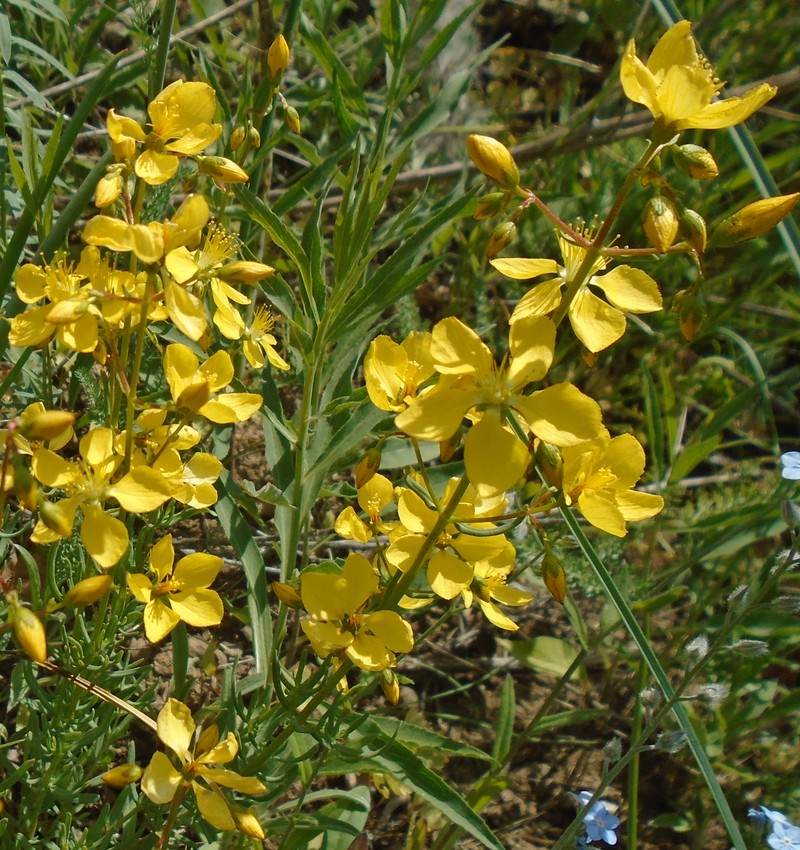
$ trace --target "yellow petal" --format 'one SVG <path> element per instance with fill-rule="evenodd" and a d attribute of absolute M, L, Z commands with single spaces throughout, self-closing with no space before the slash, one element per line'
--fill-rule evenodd
<path fill-rule="evenodd" d="M 345 632 L 334 623 L 305 619 L 300 622 L 302 628 L 317 655 L 323 659 L 331 653 L 345 648 L 353 642 L 353 635 L 349 632 Z"/>
<path fill-rule="evenodd" d="M 585 490 L 580 495 L 578 499 L 579 510 L 590 523 L 601 530 L 618 537 L 624 537 L 627 533 L 624 517 L 613 499 L 605 492 L 600 492 L 592 490 Z"/>
<path fill-rule="evenodd" d="M 505 258 L 498 258 L 491 261 L 491 265 L 503 275 L 515 279 L 527 280 L 545 274 L 558 274 L 558 265 L 556 261 L 549 259 Z"/>
<path fill-rule="evenodd" d="M 358 516 L 353 508 L 348 505 L 338 516 L 335 522 L 334 529 L 338 535 L 347 539 L 352 539 L 362 543 L 366 543 L 372 538 L 372 530 Z"/>
<path fill-rule="evenodd" d="M 408 356 L 403 348 L 384 334 L 372 339 L 364 363 L 364 376 L 368 394 L 373 404 L 381 410 L 392 411 L 402 411 L 405 406 L 403 399 L 404 376 L 408 363 Z"/>
<path fill-rule="evenodd" d="M 200 407 L 198 413 L 213 422 L 220 424 L 228 424 L 245 421 L 261 409 L 263 402 L 262 396 L 252 393 L 223 393 Z"/>
<path fill-rule="evenodd" d="M 107 488 L 107 493 L 110 497 L 115 498 L 126 511 L 138 514 L 145 513 L 154 510 L 164 504 L 171 497 L 171 490 L 167 481 L 161 473 L 151 468 L 141 466 L 133 469 L 117 483 Z"/>
<path fill-rule="evenodd" d="M 141 783 L 142 790 L 151 801 L 159 805 L 164 805 L 171 802 L 183 781 L 181 774 L 174 768 L 166 755 L 161 752 L 156 752 L 151 761 L 142 774 Z"/>
<path fill-rule="evenodd" d="M 398 498 L 398 517 L 405 528 L 409 531 L 416 534 L 427 534 L 433 527 L 439 518 L 438 512 L 428 507 L 419 495 L 408 488 L 404 488 Z"/>
<path fill-rule="evenodd" d="M 144 574 L 134 574 L 128 573 L 126 576 L 127 586 L 135 598 L 140 602 L 146 604 L 151 601 L 152 593 L 152 585 L 149 579 Z"/>
<path fill-rule="evenodd" d="M 201 770 L 201 775 L 221 786 L 230 788 L 243 794 L 254 795 L 260 794 L 266 792 L 266 787 L 261 781 L 254 777 L 243 777 L 231 770 L 225 769 L 218 769 L 206 768 Z"/>
<path fill-rule="evenodd" d="M 201 786 L 199 782 L 191 782 L 196 797 L 199 811 L 203 818 L 218 830 L 227 831 L 235 829 L 236 825 L 230 810 L 230 806 L 221 794 Z"/>
<path fill-rule="evenodd" d="M 494 363 L 492 353 L 475 332 L 455 317 L 448 317 L 438 322 L 434 327 L 432 332 L 431 353 L 436 370 L 442 374 L 473 375 L 490 375 Z"/>
<path fill-rule="evenodd" d="M 660 495 L 645 493 L 632 490 L 618 492 L 616 501 L 621 513 L 626 521 L 640 521 L 654 516 L 664 508 L 664 500 Z"/>
<path fill-rule="evenodd" d="M 76 465 L 62 458 L 48 449 L 39 449 L 34 454 L 32 460 L 32 471 L 37 480 L 49 487 L 64 488 L 79 481 L 82 477 L 79 469 Z"/>
<path fill-rule="evenodd" d="M 218 139 L 222 131 L 222 125 L 198 124 L 189 132 L 178 139 L 167 144 L 165 149 L 181 155 L 191 156 L 199 153 Z"/>
<path fill-rule="evenodd" d="M 164 264 L 172 277 L 180 284 L 184 284 L 193 279 L 199 273 L 199 267 L 193 256 L 185 246 L 181 246 L 169 252 L 164 259 Z"/>
<path fill-rule="evenodd" d="M 238 753 L 238 743 L 233 733 L 229 732 L 223 740 L 219 741 L 219 731 L 215 723 L 206 728 L 196 746 L 196 752 L 203 753 L 196 759 L 199 764 L 226 764 L 232 761 Z"/>
<path fill-rule="evenodd" d="M 157 643 L 164 639 L 178 624 L 181 620 L 179 615 L 159 599 L 153 599 L 146 605 L 143 615 L 143 622 L 147 639 L 152 643 Z"/>
<path fill-rule="evenodd" d="M 701 66 L 693 67 L 678 65 L 669 68 L 658 90 L 658 100 L 662 115 L 662 122 L 667 126 L 676 130 L 681 126 L 694 126 L 694 117 L 709 104 L 716 90 L 707 69 Z"/>
<path fill-rule="evenodd" d="M 597 465 L 611 470 L 617 479 L 615 486 L 619 489 L 629 489 L 637 482 L 644 472 L 646 460 L 643 447 L 632 434 L 622 434 L 609 441 L 603 453 L 597 461 Z"/>
<path fill-rule="evenodd" d="M 427 578 L 433 592 L 445 599 L 453 599 L 471 584 L 474 574 L 473 566 L 445 550 L 437 549 L 434 553 L 429 562 L 427 570 Z"/>
<path fill-rule="evenodd" d="M 47 276 L 44 270 L 30 263 L 26 263 L 17 270 L 14 280 L 18 297 L 26 304 L 31 304 L 45 297 L 47 290 L 46 286 Z"/>
<path fill-rule="evenodd" d="M 56 328 L 45 320 L 50 310 L 50 304 L 39 307 L 29 309 L 12 319 L 9 334 L 9 344 L 16 347 L 38 347 L 50 340 Z"/>
<path fill-rule="evenodd" d="M 63 325 L 58 328 L 58 339 L 65 347 L 78 352 L 89 353 L 96 348 L 98 340 L 98 321 L 92 313 L 86 312 L 72 324 Z"/>
<path fill-rule="evenodd" d="M 654 74 L 664 73 L 673 65 L 696 66 L 700 61 L 694 40 L 691 34 L 691 21 L 682 20 L 672 26 L 660 37 L 649 58 L 647 64 L 648 69 Z"/>
<path fill-rule="evenodd" d="M 475 485 L 479 493 L 493 495 L 509 489 L 524 475 L 531 458 L 526 445 L 509 429 L 493 416 L 486 415 L 472 427 L 465 438 L 464 449 L 464 462 L 470 482 Z"/>
<path fill-rule="evenodd" d="M 394 652 L 410 652 L 413 648 L 414 642 L 413 631 L 410 624 L 399 616 L 396 612 L 381 610 L 366 615 L 362 622 L 362 629 L 376 636 L 383 644 Z"/>
<path fill-rule="evenodd" d="M 626 327 L 626 320 L 622 312 L 605 302 L 587 289 L 583 289 L 578 292 L 569 308 L 569 319 L 576 336 L 590 352 L 598 352 L 611 345 L 623 335 Z"/>
<path fill-rule="evenodd" d="M 763 83 L 749 91 L 741 97 L 728 98 L 706 106 L 701 112 L 692 116 L 690 120 L 685 123 L 687 127 L 706 129 L 721 129 L 731 127 L 744 121 L 768 101 L 772 99 L 777 92 L 777 88 L 767 83 Z M 677 129 L 683 129 L 683 123 L 679 122 Z"/>
<path fill-rule="evenodd" d="M 561 288 L 564 282 L 560 277 L 537 285 L 527 292 L 517 304 L 512 314 L 510 321 L 512 325 L 519 320 L 548 315 L 560 305 L 562 298 Z"/>
<path fill-rule="evenodd" d="M 394 654 L 386 648 L 382 641 L 374 636 L 359 631 L 346 651 L 347 657 L 360 668 L 369 671 L 378 671 L 394 666 L 395 662 Z"/>
<path fill-rule="evenodd" d="M 605 275 L 595 276 L 591 282 L 602 290 L 612 305 L 622 310 L 634 313 L 646 313 L 661 309 L 662 305 L 662 298 L 656 281 L 643 271 L 623 264 L 614 268 Z"/>
<path fill-rule="evenodd" d="M 157 734 L 162 743 L 173 751 L 182 759 L 186 758 L 196 728 L 189 709 L 186 705 L 173 698 L 169 698 L 157 717 Z"/>
<path fill-rule="evenodd" d="M 224 388 L 233 380 L 234 374 L 234 370 L 231 358 L 227 351 L 220 350 L 207 359 L 199 368 L 199 372 L 208 382 L 212 392 L 216 392 Z"/>
<path fill-rule="evenodd" d="M 509 335 L 509 351 L 512 357 L 508 372 L 507 383 L 515 392 L 523 389 L 528 383 L 541 380 L 547 373 L 553 360 L 556 335 L 555 325 L 549 318 L 541 317 L 520 318 L 511 325 Z"/>
<path fill-rule="evenodd" d="M 101 508 L 91 505 L 82 505 L 84 519 L 81 525 L 81 538 L 88 554 L 103 568 L 109 568 L 117 564 L 127 550 L 129 539 L 126 527 L 121 521 L 106 514 Z"/>
<path fill-rule="evenodd" d="M 657 118 L 660 114 L 660 109 L 658 105 L 657 82 L 653 74 L 636 56 L 635 42 L 630 40 L 623 55 L 620 70 L 620 80 L 625 94 L 632 102 L 642 104 Z"/>
<path fill-rule="evenodd" d="M 179 158 L 172 154 L 164 154 L 151 149 L 143 152 L 137 159 L 135 163 L 135 173 L 150 186 L 160 185 L 171 179 L 177 171 L 180 163 Z"/>
<path fill-rule="evenodd" d="M 114 142 L 119 142 L 127 137 L 143 143 L 146 139 L 146 134 L 143 129 L 136 121 L 119 114 L 112 108 L 108 110 L 106 122 L 108 134 Z"/>
<path fill-rule="evenodd" d="M 183 591 L 176 594 L 171 594 L 169 598 L 172 609 L 183 621 L 192 626 L 197 627 L 217 626 L 221 623 L 224 612 L 224 607 L 221 599 L 215 591 L 204 588 L 200 588 L 190 591 Z"/>
<path fill-rule="evenodd" d="M 509 631 L 515 631 L 520 627 L 496 605 L 491 602 L 485 601 L 478 597 L 475 598 L 477 602 L 487 620 L 497 627 Z"/>
<path fill-rule="evenodd" d="M 396 417 L 395 424 L 408 435 L 420 440 L 440 442 L 449 438 L 457 431 L 465 415 L 480 400 L 476 390 L 453 389 L 439 383 L 437 387 L 418 396 L 410 406 Z"/>
<path fill-rule="evenodd" d="M 159 582 L 162 582 L 171 574 L 174 560 L 174 552 L 173 539 L 171 534 L 167 534 L 156 543 L 152 548 L 150 552 L 149 561 L 150 568 L 156 573 Z"/>
<path fill-rule="evenodd" d="M 574 445 L 596 438 L 599 434 L 605 434 L 600 408 L 596 401 L 587 396 L 569 383 L 560 383 L 552 386 L 517 401 L 516 405 L 526 420 L 533 433 L 541 439 L 559 447 Z"/>
<path fill-rule="evenodd" d="M 165 304 L 170 317 L 178 329 L 190 339 L 196 342 L 201 339 L 208 326 L 205 307 L 202 301 L 179 284 L 167 279 L 164 286 Z"/>

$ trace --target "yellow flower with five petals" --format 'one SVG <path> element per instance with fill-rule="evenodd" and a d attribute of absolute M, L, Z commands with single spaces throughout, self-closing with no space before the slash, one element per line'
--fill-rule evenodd
<path fill-rule="evenodd" d="M 645 64 L 637 57 L 635 41 L 629 41 L 622 59 L 620 74 L 623 90 L 629 99 L 646 107 L 656 119 L 656 127 L 666 142 L 676 133 L 685 129 L 723 129 L 741 123 L 772 98 L 778 89 L 765 82 L 741 96 L 712 102 L 721 86 L 707 60 L 700 55 L 691 33 L 691 22 L 684 20 L 674 25 L 662 36 Z"/>
<path fill-rule="evenodd" d="M 589 351 L 596 353 L 606 348 L 622 336 L 627 325 L 623 311 L 634 313 L 647 313 L 662 309 L 662 299 L 656 282 L 642 270 L 625 265 L 618 266 L 603 275 L 597 274 L 606 268 L 607 260 L 599 255 L 568 308 L 569 319 L 576 336 Z M 511 317 L 512 326 L 521 320 L 550 314 L 560 306 L 562 299 L 562 289 L 574 279 L 588 250 L 559 234 L 558 239 L 564 261 L 564 267 L 551 259 L 499 258 L 491 261 L 492 265 L 503 274 L 511 278 L 525 280 L 547 274 L 557 275 L 533 287 L 518 303 Z M 607 300 L 603 300 L 594 293 L 591 286 L 601 290 Z"/>
<path fill-rule="evenodd" d="M 237 820 L 230 804 L 220 788 L 228 788 L 250 796 L 266 792 L 264 784 L 255 777 L 245 777 L 221 765 L 229 764 L 238 752 L 238 742 L 230 731 L 222 741 L 217 725 L 213 724 L 203 729 L 192 747 L 196 727 L 188 707 L 176 699 L 169 699 L 159 713 L 157 720 L 157 733 L 159 740 L 177 756 L 181 763 L 181 770 L 176 769 L 168 756 L 162 752 L 156 752 L 140 778 L 142 791 L 154 804 L 163 805 L 171 803 L 180 789 L 190 786 L 195 795 L 200 813 L 206 821 L 219 830 L 234 830 L 237 826 Z"/>
<path fill-rule="evenodd" d="M 172 535 L 166 535 L 153 546 L 150 555 L 150 567 L 154 580 L 143 574 L 127 574 L 128 588 L 138 601 L 145 604 L 143 619 L 147 639 L 153 643 L 161 641 L 182 621 L 194 627 L 216 626 L 221 622 L 224 610 L 222 601 L 217 592 L 209 588 L 222 566 L 222 558 L 204 553 L 196 553 L 185 556 L 174 565 L 174 551 Z"/>

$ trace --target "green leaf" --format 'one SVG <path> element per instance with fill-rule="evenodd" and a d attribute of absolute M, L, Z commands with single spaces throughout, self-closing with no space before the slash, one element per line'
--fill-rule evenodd
<path fill-rule="evenodd" d="M 371 716 L 358 728 L 366 735 L 373 731 L 400 743 L 414 751 L 421 750 L 429 750 L 433 752 L 441 752 L 453 757 L 471 758 L 483 761 L 492 761 L 492 757 L 484 751 L 453 739 L 439 734 L 431 730 L 397 718 L 389 717 Z"/>
<path fill-rule="evenodd" d="M 500 700 L 500 704 L 496 724 L 496 734 L 492 749 L 492 755 L 497 762 L 503 763 L 509 752 L 513 735 L 516 703 L 515 696 L 514 681 L 512 675 L 507 675 L 504 680 Z"/>
<path fill-rule="evenodd" d="M 716 450 L 721 442 L 721 436 L 717 435 L 697 443 L 687 445 L 674 462 L 669 477 L 669 483 L 681 482 L 694 468 Z"/>
<path fill-rule="evenodd" d="M 567 641 L 547 636 L 541 636 L 528 640 L 500 640 L 510 654 L 523 664 L 543 674 L 557 678 L 563 676 L 578 656 L 579 652 Z"/>
<path fill-rule="evenodd" d="M 263 557 L 231 494 L 233 487 L 233 482 L 228 471 L 223 471 L 219 479 L 220 497 L 215 507 L 215 512 L 226 535 L 242 564 L 248 586 L 248 607 L 250 614 L 250 624 L 253 631 L 253 643 L 257 672 L 268 676 L 272 651 L 272 638 L 271 617 L 267 590 L 266 575 Z"/>

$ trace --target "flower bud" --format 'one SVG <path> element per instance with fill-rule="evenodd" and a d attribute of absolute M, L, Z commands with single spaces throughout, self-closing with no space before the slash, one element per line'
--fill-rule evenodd
<path fill-rule="evenodd" d="M 447 463 L 453 457 L 461 445 L 463 433 L 463 429 L 460 424 L 455 433 L 445 440 L 439 442 L 439 453 L 441 463 Z"/>
<path fill-rule="evenodd" d="M 101 209 L 104 209 L 110 206 L 120 197 L 124 183 L 122 176 L 118 170 L 105 174 L 98 182 L 95 188 L 94 197 L 95 206 Z"/>
<path fill-rule="evenodd" d="M 287 42 L 283 34 L 279 34 L 271 44 L 267 56 L 267 63 L 270 75 L 272 79 L 276 80 L 280 78 L 288 67 L 290 56 L 290 50 Z"/>
<path fill-rule="evenodd" d="M 230 281 L 244 283 L 250 283 L 262 280 L 270 276 L 275 273 L 275 268 L 265 264 L 253 261 L 235 261 L 224 266 L 216 271 L 216 276 L 226 281 Z"/>
<path fill-rule="evenodd" d="M 79 607 L 92 604 L 100 599 L 108 590 L 112 583 L 112 577 L 109 575 L 100 575 L 87 578 L 79 582 L 75 585 L 65 594 L 63 602 L 65 606 L 72 607 Z"/>
<path fill-rule="evenodd" d="M 16 454 L 13 459 L 13 472 L 11 476 L 15 496 L 21 505 L 32 512 L 38 506 L 39 494 L 38 483 L 31 473 L 29 465 L 29 458 L 24 459 Z M 4 491 L 10 488 L 12 482 L 4 482 Z"/>
<path fill-rule="evenodd" d="M 229 144 L 231 151 L 236 151 L 246 139 L 247 131 L 244 126 L 238 125 L 233 130 L 230 137 Z"/>
<path fill-rule="evenodd" d="M 548 551 L 543 558 L 541 569 L 541 575 L 546 587 L 553 597 L 559 604 L 563 604 L 566 596 L 567 589 L 565 573 L 561 562 L 553 555 Z"/>
<path fill-rule="evenodd" d="M 399 681 L 395 673 L 388 669 L 382 670 L 381 685 L 386 700 L 392 705 L 398 705 L 400 701 L 400 688 Z"/>
<path fill-rule="evenodd" d="M 679 223 L 675 208 L 669 200 L 661 196 L 656 196 L 650 199 L 645 209 L 644 223 L 643 223 L 645 234 L 649 242 L 661 252 L 666 252 L 669 247 L 673 245 L 678 232 Z"/>
<path fill-rule="evenodd" d="M 718 176 L 719 172 L 718 166 L 709 151 L 700 146 L 692 144 L 674 145 L 670 148 L 677 168 L 684 173 L 696 179 L 703 180 L 713 179 Z"/>
<path fill-rule="evenodd" d="M 702 324 L 706 316 L 706 310 L 704 301 L 700 295 L 688 290 L 683 290 L 676 294 L 672 307 L 673 311 L 679 315 L 679 321 L 682 334 L 687 341 L 691 342 Z"/>
<path fill-rule="evenodd" d="M 365 486 L 374 476 L 379 471 L 382 454 L 379 446 L 374 446 L 367 450 L 357 464 L 354 471 L 355 485 L 358 490 Z"/>
<path fill-rule="evenodd" d="M 559 450 L 554 446 L 542 440 L 537 441 L 535 456 L 536 462 L 548 483 L 560 489 L 562 486 L 562 473 L 563 461 Z"/>
<path fill-rule="evenodd" d="M 272 590 L 281 602 L 292 608 L 299 609 L 303 607 L 301 598 L 293 586 L 284 582 L 274 581 L 271 586 Z"/>
<path fill-rule="evenodd" d="M 200 172 L 209 176 L 220 183 L 235 184 L 247 182 L 250 179 L 248 174 L 236 163 L 232 160 L 228 158 L 220 156 L 203 156 L 197 155 L 196 158 Z"/>
<path fill-rule="evenodd" d="M 687 208 L 683 210 L 680 219 L 680 231 L 687 244 L 691 246 L 698 254 L 702 254 L 705 250 L 707 243 L 707 229 L 705 220 L 696 211 Z"/>
<path fill-rule="evenodd" d="M 250 811 L 231 806 L 230 811 L 238 831 L 248 836 L 261 841 L 265 840 L 265 834 L 261 825 L 255 814 Z"/>
<path fill-rule="evenodd" d="M 47 651 L 45 631 L 41 621 L 31 609 L 16 604 L 10 612 L 13 622 L 13 629 L 16 641 L 22 650 L 34 661 L 38 663 L 45 663 Z"/>
<path fill-rule="evenodd" d="M 664 751 L 673 754 L 679 752 L 685 745 L 687 741 L 686 733 L 682 730 L 676 730 L 676 731 L 660 733 L 654 746 L 654 749 Z"/>
<path fill-rule="evenodd" d="M 136 155 L 136 144 L 134 139 L 130 137 L 126 137 L 118 141 L 112 141 L 111 146 L 112 152 L 115 162 L 120 163 L 131 163 Z"/>
<path fill-rule="evenodd" d="M 290 131 L 299 135 L 301 131 L 301 124 L 299 115 L 296 109 L 290 105 L 285 105 L 283 112 L 284 122 Z"/>
<path fill-rule="evenodd" d="M 731 644 L 730 648 L 732 651 L 747 657 L 755 657 L 767 655 L 769 652 L 769 645 L 766 641 L 751 639 L 742 639 Z"/>
<path fill-rule="evenodd" d="M 256 127 L 250 126 L 248 130 L 247 135 L 248 142 L 251 148 L 256 149 L 260 148 L 261 142 L 261 137 L 260 133 Z"/>
<path fill-rule="evenodd" d="M 506 205 L 508 193 L 504 192 L 494 192 L 485 195 L 478 199 L 475 211 L 472 216 L 474 220 L 478 221 L 491 218 L 500 213 Z"/>
<path fill-rule="evenodd" d="M 467 142 L 468 153 L 473 163 L 483 174 L 496 182 L 505 189 L 515 189 L 519 184 L 519 171 L 511 153 L 502 143 L 490 137 L 472 134 L 468 137 Z"/>
<path fill-rule="evenodd" d="M 72 534 L 72 522 L 67 512 L 60 503 L 55 503 L 43 500 L 38 506 L 40 516 L 42 521 L 47 528 L 64 538 L 69 538 Z"/>
<path fill-rule="evenodd" d="M 728 247 L 759 236 L 771 229 L 792 211 L 800 198 L 800 192 L 787 195 L 771 197 L 748 204 L 736 213 L 722 221 L 716 228 L 710 240 L 715 247 Z"/>
<path fill-rule="evenodd" d="M 77 414 L 68 411 L 58 410 L 30 409 L 22 413 L 17 420 L 20 433 L 28 439 L 39 440 L 50 440 L 57 437 L 74 423 Z"/>
<path fill-rule="evenodd" d="M 513 242 L 516 236 L 516 226 L 513 222 L 507 221 L 500 224 L 493 230 L 486 247 L 485 254 L 488 259 L 493 259 L 501 251 Z"/>
<path fill-rule="evenodd" d="M 102 775 L 102 781 L 111 787 L 116 789 L 120 789 L 139 780 L 143 772 L 139 765 L 135 764 L 124 764 L 113 767 Z"/>

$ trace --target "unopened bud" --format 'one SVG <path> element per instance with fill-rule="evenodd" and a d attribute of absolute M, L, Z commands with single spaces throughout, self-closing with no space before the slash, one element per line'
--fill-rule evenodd
<path fill-rule="evenodd" d="M 367 450 L 357 464 L 354 471 L 355 483 L 356 488 L 360 489 L 366 485 L 374 476 L 379 471 L 381 460 L 381 451 L 378 446 L 374 446 Z"/>
<path fill-rule="evenodd" d="M 669 200 L 661 196 L 657 196 L 650 199 L 646 207 L 643 225 L 646 236 L 650 243 L 661 252 L 666 252 L 669 247 L 673 245 L 678 232 L 679 223 L 675 208 Z"/>
<path fill-rule="evenodd" d="M 488 259 L 492 259 L 496 257 L 498 253 L 512 243 L 516 236 L 516 225 L 512 222 L 508 221 L 500 224 L 493 230 L 486 247 L 485 254 Z"/>
<path fill-rule="evenodd" d="M 697 253 L 702 254 L 705 250 L 707 243 L 707 229 L 705 220 L 695 211 L 691 209 L 684 209 L 680 218 L 680 230 L 681 234 L 685 240 Z"/>
<path fill-rule="evenodd" d="M 605 761 L 609 763 L 615 763 L 621 758 L 622 752 L 622 742 L 619 737 L 615 737 L 606 742 L 606 743 L 603 747 L 603 756 Z"/>
<path fill-rule="evenodd" d="M 563 604 L 566 596 L 567 589 L 565 572 L 561 563 L 552 553 L 548 552 L 544 555 L 541 570 L 541 575 L 546 587 L 553 597 L 559 604 Z"/>
<path fill-rule="evenodd" d="M 706 657 L 709 651 L 710 647 L 708 639 L 702 635 L 698 635 L 689 642 L 685 648 L 687 654 L 694 656 L 699 660 L 701 660 Z"/>
<path fill-rule="evenodd" d="M 299 115 L 296 109 L 290 105 L 285 105 L 283 112 L 284 122 L 290 131 L 299 135 L 301 131 L 301 123 Z"/>
<path fill-rule="evenodd" d="M 274 581 L 271 586 L 272 590 L 281 602 L 292 608 L 299 609 L 303 607 L 301 597 L 292 585 L 278 581 Z"/>
<path fill-rule="evenodd" d="M 265 840 L 265 833 L 258 819 L 254 813 L 250 811 L 231 806 L 230 811 L 238 831 L 248 836 L 261 841 Z"/>
<path fill-rule="evenodd" d="M 784 501 L 782 504 L 782 510 L 783 516 L 789 529 L 795 530 L 800 529 L 800 507 L 789 501 Z"/>
<path fill-rule="evenodd" d="M 114 170 L 104 175 L 98 182 L 95 188 L 94 197 L 95 206 L 101 209 L 104 209 L 112 205 L 121 195 L 124 182 L 119 170 Z"/>
<path fill-rule="evenodd" d="M 506 205 L 508 197 L 508 193 L 504 192 L 494 192 L 485 195 L 478 199 L 475 211 L 472 216 L 474 220 L 478 221 L 491 218 L 501 212 Z"/>
<path fill-rule="evenodd" d="M 548 483 L 560 489 L 562 487 L 563 479 L 562 473 L 563 461 L 558 448 L 540 439 L 536 446 L 535 458 L 538 467 L 544 476 Z"/>
<path fill-rule="evenodd" d="M 124 764 L 113 767 L 102 775 L 102 781 L 111 787 L 116 789 L 120 789 L 139 780 L 143 772 L 139 765 L 135 764 Z"/>
<path fill-rule="evenodd" d="M 20 433 L 28 439 L 37 440 L 50 440 L 57 437 L 74 423 L 77 414 L 68 411 L 58 410 L 46 410 L 35 408 L 27 410 L 20 415 L 17 420 Z"/>
<path fill-rule="evenodd" d="M 736 587 L 728 596 L 727 601 L 730 608 L 732 609 L 748 601 L 749 593 L 749 586 L 742 584 Z"/>
<path fill-rule="evenodd" d="M 447 463 L 455 454 L 461 446 L 462 438 L 462 426 L 460 425 L 456 432 L 447 439 L 439 442 L 439 449 L 440 459 L 442 463 Z"/>
<path fill-rule="evenodd" d="M 696 179 L 703 180 L 713 179 L 718 176 L 719 172 L 718 166 L 709 151 L 700 146 L 691 144 L 675 145 L 670 148 L 677 168 L 684 173 Z"/>
<path fill-rule="evenodd" d="M 679 321 L 682 334 L 687 341 L 691 342 L 702 324 L 706 316 L 706 310 L 704 301 L 701 296 L 689 290 L 683 290 L 676 294 L 673 304 L 673 311 L 679 315 Z"/>
<path fill-rule="evenodd" d="M 271 44 L 267 56 L 267 63 L 270 75 L 273 80 L 279 79 L 283 74 L 288 66 L 290 58 L 290 50 L 287 42 L 283 34 L 279 34 Z"/>
<path fill-rule="evenodd" d="M 765 641 L 750 639 L 742 639 L 731 644 L 729 648 L 733 651 L 747 657 L 755 657 L 767 655 L 769 651 L 769 645 Z"/>
<path fill-rule="evenodd" d="M 775 604 L 778 611 L 782 613 L 793 615 L 800 613 L 800 595 L 794 595 L 792 596 L 784 596 L 778 597 Z"/>
<path fill-rule="evenodd" d="M 661 701 L 661 693 L 656 687 L 649 686 L 640 691 L 639 698 L 642 705 L 646 710 L 651 711 L 655 710 L 659 705 Z"/>
<path fill-rule="evenodd" d="M 247 131 L 244 126 L 238 125 L 233 130 L 230 137 L 229 144 L 231 151 L 236 151 L 246 139 Z"/>
<path fill-rule="evenodd" d="M 34 661 L 38 663 L 45 663 L 47 651 L 45 631 L 42 622 L 31 609 L 18 605 L 13 607 L 11 614 L 15 639 L 22 650 Z"/>
<path fill-rule="evenodd" d="M 72 607 L 79 607 L 92 604 L 100 599 L 108 590 L 112 583 L 112 577 L 109 575 L 100 575 L 87 578 L 79 582 L 75 585 L 65 594 L 63 602 L 65 606 Z"/>
<path fill-rule="evenodd" d="M 747 205 L 733 215 L 723 220 L 716 228 L 710 242 L 717 247 L 728 247 L 759 236 L 771 229 L 792 211 L 800 198 L 800 192 L 787 195 L 766 198 Z"/>
<path fill-rule="evenodd" d="M 237 184 L 246 182 L 250 179 L 248 174 L 236 163 L 232 160 L 228 158 L 220 156 L 202 156 L 198 155 L 196 158 L 200 172 L 209 176 L 220 183 Z"/>
<path fill-rule="evenodd" d="M 721 704 L 730 694 L 730 686 L 724 683 L 708 683 L 699 686 L 694 696 L 697 699 L 708 704 L 710 707 L 715 708 Z"/>
<path fill-rule="evenodd" d="M 12 477 L 14 494 L 22 506 L 31 511 L 35 510 L 38 504 L 39 496 L 39 488 L 37 482 L 31 473 L 28 459 L 15 454 L 12 465 L 13 471 Z M 3 482 L 4 491 L 10 488 L 10 482 Z"/>
<path fill-rule="evenodd" d="M 519 184 L 519 171 L 511 153 L 502 143 L 490 137 L 472 134 L 467 139 L 467 147 L 468 153 L 474 165 L 486 176 L 493 180 L 505 189 L 515 189 Z"/>
<path fill-rule="evenodd" d="M 248 142 L 251 148 L 256 149 L 260 148 L 261 142 L 261 137 L 260 133 L 256 127 L 250 126 L 247 134 Z"/>
<path fill-rule="evenodd" d="M 382 672 L 381 685 L 385 698 L 392 705 L 398 705 L 400 701 L 400 688 L 399 681 L 396 675 L 393 671 L 387 669 Z"/>
<path fill-rule="evenodd" d="M 275 273 L 275 268 L 266 264 L 261 263 L 254 261 L 236 261 L 222 267 L 216 271 L 216 276 L 226 281 L 230 281 L 244 283 L 250 283 L 262 280 L 270 276 Z"/>
<path fill-rule="evenodd" d="M 672 732 L 666 732 L 659 735 L 653 749 L 664 751 L 673 754 L 679 752 L 685 745 L 687 741 L 686 733 L 681 730 L 677 730 Z"/>
<path fill-rule="evenodd" d="M 72 521 L 69 514 L 60 503 L 55 503 L 44 500 L 38 506 L 40 516 L 42 521 L 46 527 L 63 538 L 69 538 L 72 534 Z"/>

